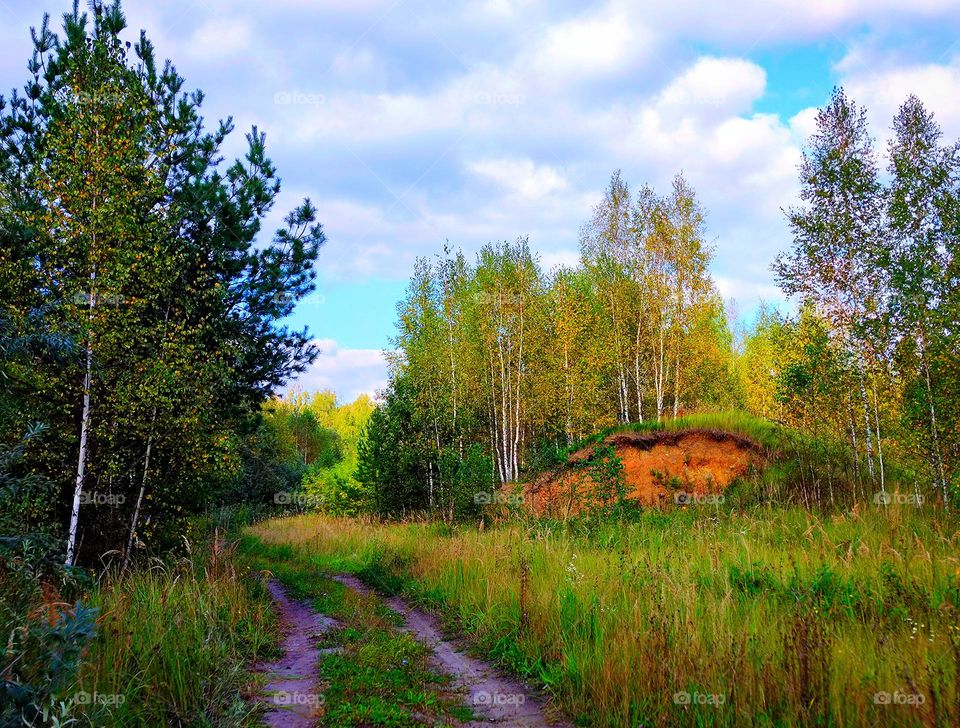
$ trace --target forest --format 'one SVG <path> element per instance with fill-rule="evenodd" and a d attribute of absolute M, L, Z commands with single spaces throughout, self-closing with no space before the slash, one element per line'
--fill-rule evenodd
<path fill-rule="evenodd" d="M 882 145 L 864 107 L 837 86 L 819 111 L 798 170 L 799 200 L 783 200 L 792 242 L 769 266 L 785 298 L 743 313 L 723 297 L 712 272 L 720 240 L 689 177 L 679 171 L 667 185 L 635 184 L 641 172 L 617 170 L 579 231 L 579 261 L 547 268 L 538 252 L 548 244 L 516 230 L 480 247 L 447 243 L 417 262 L 397 311 L 385 389 L 345 401 L 333 391 L 304 391 L 298 380 L 320 355 L 315 333 L 292 324 L 298 303 L 315 291 L 327 239 L 316 205 L 305 197 L 268 230 L 282 187 L 262 129 L 250 128 L 240 159 L 225 158 L 236 133 L 231 117 L 213 123 L 202 114 L 205 97 L 159 57 L 144 31 L 133 43 L 120 4 L 96 2 L 34 28 L 25 84 L 0 103 L 0 726 L 233 726 L 608 725 L 955 726 L 960 716 L 960 151 L 917 95 L 904 98 Z"/>
<path fill-rule="evenodd" d="M 360 477 L 377 495 L 376 507 L 383 513 L 422 509 L 454 516 L 470 509 L 472 494 L 485 483 L 507 484 L 551 462 L 559 451 L 603 428 L 692 412 L 737 409 L 848 447 L 855 455 L 848 493 L 831 495 L 833 505 L 849 505 L 851 495 L 882 489 L 891 461 L 908 470 L 916 494 L 947 507 L 957 494 L 958 434 L 960 268 L 957 255 L 959 144 L 945 140 L 935 120 L 916 96 L 906 99 L 892 123 L 895 135 L 887 150 L 874 149 L 865 111 L 839 89 L 820 113 L 800 171 L 802 205 L 787 211 L 795 246 L 771 264 L 783 291 L 799 302 L 794 313 L 763 305 L 749 326 L 731 319 L 710 275 L 711 249 L 704 212 L 689 184 L 679 175 L 664 194 L 645 185 L 633 192 L 619 171 L 613 175 L 604 198 L 582 230 L 579 266 L 543 272 L 527 240 L 485 246 L 474 262 L 449 249 L 432 260 L 420 260 L 405 299 L 399 305 L 391 384 L 361 446 Z M 827 505 L 817 490 L 817 506 Z"/>

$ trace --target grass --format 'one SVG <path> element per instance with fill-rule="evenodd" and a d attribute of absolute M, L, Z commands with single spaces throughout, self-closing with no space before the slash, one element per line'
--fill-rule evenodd
<path fill-rule="evenodd" d="M 76 715 L 98 725 L 246 726 L 259 724 L 260 707 L 247 699 L 255 689 L 255 681 L 247 670 L 252 661 L 276 654 L 279 632 L 269 595 L 258 581 L 236 567 L 229 549 L 217 548 L 210 560 L 185 559 L 102 581 L 101 587 L 90 595 L 89 604 L 99 609 L 97 634 L 82 664 L 75 694 L 81 696 Z"/>
<path fill-rule="evenodd" d="M 872 508 L 831 516 L 812 514 L 799 508 L 763 508 L 748 511 L 692 509 L 644 513 L 636 523 L 579 533 L 569 523 L 511 523 L 485 531 L 420 524 L 382 524 L 314 515 L 264 522 L 248 531 L 262 544 L 288 550 L 290 558 L 321 571 L 350 571 L 385 589 L 401 592 L 443 612 L 485 655 L 546 689 L 555 705 L 582 725 L 814 725 L 837 726 L 951 725 L 960 724 L 960 537 L 953 522 L 936 520 L 907 507 Z"/>
<path fill-rule="evenodd" d="M 269 594 L 252 575 L 236 567 L 230 548 L 218 543 L 196 545 L 190 558 L 155 560 L 123 575 L 110 570 L 94 580 L 86 576 L 67 590 L 50 575 L 40 574 L 32 586 L 23 578 L 30 574 L 31 561 L 8 561 L 0 566 L 0 592 L 6 648 L 0 668 L 0 677 L 10 681 L 14 705 L 6 705 L 0 695 L 0 725 L 192 726 L 257 726 L 262 708 L 246 699 L 256 690 L 257 678 L 248 672 L 249 663 L 276 653 L 279 630 Z"/>
<path fill-rule="evenodd" d="M 729 432 L 752 440 L 766 452 L 767 466 L 753 473 L 727 494 L 738 505 L 775 504 L 800 505 L 809 510 L 840 512 L 858 502 L 872 502 L 882 493 L 921 494 L 916 488 L 917 476 L 907 463 L 910 459 L 891 449 L 892 443 L 883 444 L 886 451 L 881 481 L 879 461 L 874 455 L 874 477 L 868 476 L 868 465 L 863 454 L 853 454 L 848 442 L 836 440 L 820 431 L 799 432 L 738 410 L 729 411 L 694 413 L 679 417 L 617 425 L 600 431 L 557 453 L 556 462 L 548 463 L 551 468 L 579 450 L 599 444 L 610 435 L 622 432 L 649 432 L 699 429 Z M 936 507 L 936 494 L 931 491 L 926 496 L 925 508 Z"/>
<path fill-rule="evenodd" d="M 310 599 L 317 611 L 338 620 L 340 626 L 325 638 L 321 647 L 330 648 L 321 658 L 318 669 L 324 695 L 322 724 L 334 726 L 445 726 L 472 719 L 471 711 L 461 705 L 462 699 L 452 691 L 450 679 L 431 668 L 430 650 L 407 633 L 397 630 L 403 620 L 375 596 L 356 593 L 325 575 L 305 553 L 282 544 L 270 546 L 248 537 L 241 545 L 244 561 L 253 568 L 266 571 L 283 583 L 293 597 Z"/>

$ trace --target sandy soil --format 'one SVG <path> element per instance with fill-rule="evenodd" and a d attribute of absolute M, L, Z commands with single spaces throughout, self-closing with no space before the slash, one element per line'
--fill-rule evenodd
<path fill-rule="evenodd" d="M 257 671 L 267 673 L 271 679 L 265 689 L 265 700 L 270 706 L 264 717 L 265 724 L 274 728 L 312 728 L 317 722 L 323 699 L 317 680 L 317 664 L 320 652 L 317 646 L 318 639 L 336 626 L 336 621 L 316 613 L 308 603 L 290 599 L 278 582 L 271 580 L 268 585 L 284 627 L 283 655 L 277 662 L 255 666 Z"/>
<path fill-rule="evenodd" d="M 721 492 L 737 478 L 745 476 L 752 467 L 762 467 L 764 458 L 761 448 L 751 440 L 731 433 L 711 430 L 682 430 L 650 433 L 620 433 L 609 436 L 603 443 L 613 445 L 616 453 L 623 463 L 628 497 L 647 505 L 675 504 L 683 506 L 684 500 Z M 524 502 L 534 513 L 565 517 L 577 513 L 594 488 L 586 472 L 574 466 L 592 456 L 593 446 L 571 454 L 566 466 L 541 476 L 524 488 Z"/>

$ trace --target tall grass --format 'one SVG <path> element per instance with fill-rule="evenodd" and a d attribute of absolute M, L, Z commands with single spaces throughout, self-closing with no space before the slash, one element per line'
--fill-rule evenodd
<path fill-rule="evenodd" d="M 384 589 L 399 589 L 446 614 L 489 656 L 546 688 L 560 708 L 587 725 L 955 725 L 960 723 L 960 537 L 954 524 L 933 520 L 906 508 L 892 507 L 825 517 L 799 509 L 758 508 L 751 511 L 646 513 L 635 523 L 580 535 L 567 525 L 534 522 L 481 531 L 420 524 L 390 525 L 315 516 L 265 522 L 248 531 L 265 543 L 290 545 L 296 556 L 326 570 L 355 572 Z"/>
<path fill-rule="evenodd" d="M 207 557 L 162 564 L 121 576 L 107 575 L 89 600 L 92 606 L 99 609 L 98 634 L 82 666 L 76 688 L 77 710 L 97 725 L 153 725 L 234 726 L 258 724 L 256 710 L 245 698 L 253 687 L 248 665 L 258 657 L 273 653 L 277 645 L 277 623 L 268 594 L 260 583 L 235 569 L 230 548 L 216 543 Z"/>
<path fill-rule="evenodd" d="M 72 585 L 69 595 L 58 588 L 48 572 L 40 572 L 34 589 L 22 579 L 31 564 L 22 560 L 0 562 L 0 603 L 5 645 L 0 664 L 0 725 L 195 726 L 241 726 L 258 724 L 258 707 L 245 699 L 253 691 L 254 677 L 247 671 L 252 661 L 276 653 L 279 628 L 268 593 L 258 581 L 236 569 L 231 548 L 217 539 L 194 550 L 191 557 L 153 561 L 123 574 L 114 569 Z"/>

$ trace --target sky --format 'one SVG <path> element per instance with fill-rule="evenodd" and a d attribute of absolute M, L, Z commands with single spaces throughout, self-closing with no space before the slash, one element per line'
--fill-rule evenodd
<path fill-rule="evenodd" d="M 673 0 L 666 2 L 503 0 L 440 2 L 424 0 L 127 0 L 123 5 L 133 41 L 144 28 L 162 58 L 171 58 L 190 89 L 203 89 L 206 119 L 233 118 L 237 128 L 224 150 L 229 159 L 244 152 L 244 134 L 254 125 L 267 134 L 268 151 L 278 168 L 284 187 L 264 231 L 278 228 L 285 213 L 306 196 L 316 205 L 328 239 L 317 264 L 317 292 L 301 303 L 290 324 L 308 328 L 322 350 L 317 362 L 294 383 L 300 389 L 333 389 L 344 400 L 382 388 L 388 379 L 382 351 L 390 346 L 397 306 L 416 258 L 438 254 L 447 242 L 472 256 L 484 243 L 528 236 L 545 270 L 577 261 L 579 231 L 617 168 L 634 188 L 646 182 L 664 191 L 679 171 L 693 184 L 706 211 L 713 277 L 735 316 L 748 319 L 761 300 L 784 306 L 769 264 L 791 242 L 783 211 L 797 202 L 797 166 L 817 113 L 837 84 L 867 109 L 879 149 L 884 148 L 893 116 L 908 93 L 915 93 L 935 114 L 949 139 L 960 139 L 960 0 Z M 55 27 L 71 3 L 46 0 L 0 0 L 0 90 L 23 86 L 31 47 L 29 30 L 49 11 Z"/>

